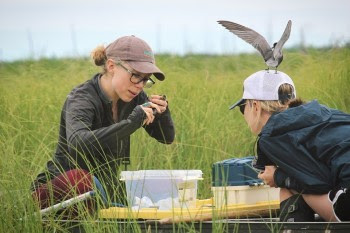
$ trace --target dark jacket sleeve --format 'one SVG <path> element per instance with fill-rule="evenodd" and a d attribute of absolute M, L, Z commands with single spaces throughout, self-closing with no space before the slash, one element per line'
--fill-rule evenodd
<path fill-rule="evenodd" d="M 297 180 L 292 177 L 288 176 L 281 168 L 277 168 L 275 171 L 274 176 L 274 180 L 276 185 L 281 188 L 285 188 L 289 189 L 298 190 L 300 193 L 301 191 L 299 190 L 303 190 L 302 186 L 299 184 Z"/>
<path fill-rule="evenodd" d="M 166 110 L 162 114 L 158 114 L 158 112 L 155 116 L 155 120 L 150 124 L 146 126 L 146 124 L 144 127 L 147 132 L 150 136 L 154 138 L 158 141 L 165 144 L 170 144 L 174 141 L 175 135 L 175 129 L 173 121 L 171 115 L 169 107 L 169 105 Z M 144 103 L 149 101 L 147 96 L 145 92 L 141 92 L 135 101 L 135 105 L 140 105 Z"/>
<path fill-rule="evenodd" d="M 167 144 L 171 144 L 174 140 L 175 135 L 175 131 L 174 124 L 172 120 L 171 115 L 169 108 L 167 108 L 166 111 L 161 114 L 157 114 L 153 123 L 147 126 L 145 126 L 145 129 L 151 137 L 155 138 L 159 142 Z"/>
<path fill-rule="evenodd" d="M 103 155 L 105 151 L 113 151 L 113 147 L 118 147 L 116 141 L 130 135 L 143 125 L 144 113 L 140 106 L 136 106 L 128 118 L 119 122 L 106 127 L 104 127 L 97 129 L 92 129 L 96 109 L 93 104 L 87 99 L 77 97 L 73 98 L 68 97 L 65 116 L 66 122 L 66 136 L 69 147 L 69 153 L 73 154 L 81 152 L 85 154 L 96 154 Z"/>
<path fill-rule="evenodd" d="M 287 135 L 282 135 L 277 137 L 261 137 L 258 145 L 263 153 L 273 162 L 278 166 L 277 172 L 274 176 L 276 185 L 279 187 L 283 187 L 305 193 L 320 194 L 326 193 L 330 190 L 332 186 L 330 170 L 327 166 L 316 159 L 301 145 Z"/>

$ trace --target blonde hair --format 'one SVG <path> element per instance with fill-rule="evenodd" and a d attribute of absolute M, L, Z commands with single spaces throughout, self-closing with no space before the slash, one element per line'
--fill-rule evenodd
<path fill-rule="evenodd" d="M 98 66 L 102 66 L 102 72 L 104 73 L 108 72 L 107 71 L 105 64 L 106 65 L 107 58 L 106 54 L 106 50 L 104 46 L 103 45 L 97 46 L 91 53 L 91 57 L 96 65 Z"/>
<path fill-rule="evenodd" d="M 304 102 L 300 99 L 296 99 L 295 95 L 294 94 L 294 89 L 292 85 L 285 83 L 280 86 L 278 92 L 279 96 L 279 100 L 255 100 L 260 102 L 261 106 L 262 109 L 267 112 L 272 114 L 273 113 L 281 112 L 291 107 L 293 107 L 301 105 Z M 252 100 L 247 100 L 251 103 Z"/>

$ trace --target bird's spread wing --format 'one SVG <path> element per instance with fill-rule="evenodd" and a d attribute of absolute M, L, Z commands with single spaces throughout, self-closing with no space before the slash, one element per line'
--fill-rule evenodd
<path fill-rule="evenodd" d="M 272 55 L 272 50 L 265 38 L 255 31 L 251 29 L 236 23 L 228 21 L 223 21 L 221 20 L 217 22 L 233 33 L 245 41 L 250 44 L 259 51 L 264 58 L 265 61 L 269 59 Z"/>
<path fill-rule="evenodd" d="M 285 43 L 289 38 L 291 30 L 292 23 L 291 20 L 289 20 L 285 29 L 282 35 L 280 40 L 277 43 L 274 49 L 273 55 L 276 59 L 277 54 L 281 51 L 283 46 Z"/>

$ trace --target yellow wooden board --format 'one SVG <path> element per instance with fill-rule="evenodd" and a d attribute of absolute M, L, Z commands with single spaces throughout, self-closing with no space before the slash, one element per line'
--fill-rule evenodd
<path fill-rule="evenodd" d="M 99 218 L 106 219 L 147 219 L 151 220 L 164 219 L 171 219 L 198 220 L 202 220 L 211 219 L 217 217 L 228 217 L 232 218 L 239 217 L 243 217 L 267 215 L 274 212 L 279 209 L 279 201 L 273 201 L 259 202 L 255 204 L 238 204 L 228 205 L 223 207 L 217 208 L 212 205 L 212 199 L 207 199 L 203 200 L 197 200 L 195 208 L 176 208 L 169 210 L 159 210 L 156 208 L 143 208 L 139 210 L 133 210 L 129 208 L 113 207 L 106 209 L 100 210 L 99 214 Z"/>

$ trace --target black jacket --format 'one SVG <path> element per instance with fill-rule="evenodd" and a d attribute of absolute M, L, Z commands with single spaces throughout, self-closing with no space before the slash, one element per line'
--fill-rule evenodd
<path fill-rule="evenodd" d="M 277 186 L 295 190 L 299 192 L 318 194 L 326 193 L 337 186 L 349 187 L 350 183 L 350 115 L 344 113 L 319 104 L 316 100 L 297 107 L 288 109 L 280 113 L 272 115 L 262 130 L 258 143 L 258 157 L 263 158 L 259 161 L 269 161 L 278 166 L 274 176 Z"/>
<path fill-rule="evenodd" d="M 47 181 L 47 175 L 51 178 L 65 171 L 76 168 L 81 168 L 89 171 L 102 180 L 108 179 L 112 176 L 117 177 L 116 171 L 121 162 L 128 163 L 130 156 L 130 135 L 142 126 L 143 121 L 145 117 L 145 113 L 139 105 L 148 101 L 147 96 L 143 91 L 130 102 L 118 101 L 118 122 L 114 122 L 112 115 L 112 104 L 100 87 L 100 81 L 101 74 L 97 74 L 91 79 L 72 90 L 65 102 L 61 114 L 58 145 L 53 159 L 47 163 L 47 170 L 39 175 L 33 185 L 36 186 Z M 155 121 L 148 126 L 144 127 L 150 136 L 165 144 L 169 144 L 173 142 L 175 133 L 174 126 L 169 109 L 167 109 L 163 114 L 157 115 Z"/>

